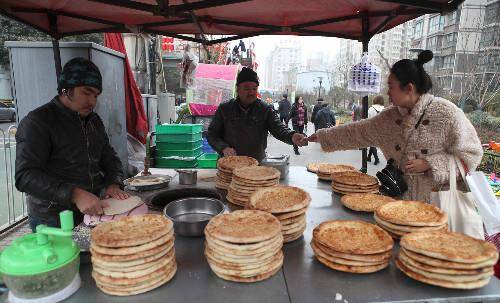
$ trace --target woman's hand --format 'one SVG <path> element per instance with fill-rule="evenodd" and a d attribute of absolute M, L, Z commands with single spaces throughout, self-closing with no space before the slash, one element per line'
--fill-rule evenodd
<path fill-rule="evenodd" d="M 410 173 L 421 173 L 425 172 L 430 169 L 430 166 L 428 162 L 424 159 L 414 159 L 407 162 L 406 161 L 405 167 L 406 171 Z"/>
<path fill-rule="evenodd" d="M 105 198 L 112 198 L 119 199 L 123 200 L 129 198 L 130 196 L 129 194 L 121 190 L 119 186 L 117 184 L 113 184 L 113 185 L 108 186 L 105 192 L 104 197 Z"/>

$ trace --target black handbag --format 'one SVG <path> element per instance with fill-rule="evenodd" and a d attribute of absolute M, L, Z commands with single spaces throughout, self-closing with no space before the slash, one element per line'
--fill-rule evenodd
<path fill-rule="evenodd" d="M 393 197 L 401 196 L 408 190 L 408 186 L 404 178 L 404 174 L 395 164 L 395 162 L 393 158 L 389 159 L 385 168 L 375 174 L 379 180 L 381 184 L 379 190 L 385 195 Z M 419 127 L 427 109 L 433 100 L 431 100 L 427 105 L 416 124 L 414 128 L 415 130 Z M 402 153 L 401 161 L 405 153 L 409 140 L 410 136 L 408 136 L 408 140 Z"/>

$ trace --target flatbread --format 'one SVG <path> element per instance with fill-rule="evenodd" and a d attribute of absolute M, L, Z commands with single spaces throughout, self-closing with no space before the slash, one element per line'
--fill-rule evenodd
<path fill-rule="evenodd" d="M 360 274 L 364 274 L 376 272 L 381 270 L 385 268 L 389 265 L 389 262 L 377 265 L 359 266 L 344 265 L 330 261 L 318 255 L 314 255 L 319 262 L 332 269 L 345 272 Z"/>
<path fill-rule="evenodd" d="M 347 171 L 343 172 L 336 173 L 332 175 L 332 182 L 337 183 L 340 185 L 369 186 L 378 184 L 378 179 L 374 177 L 367 174 L 356 171 Z"/>
<path fill-rule="evenodd" d="M 91 246 L 90 250 L 93 259 L 97 258 L 102 261 L 111 262 L 122 262 L 129 261 L 139 262 L 145 259 L 160 253 L 165 250 L 172 248 L 174 244 L 174 240 L 172 239 L 163 244 L 148 250 L 126 255 L 113 255 L 103 254 L 96 252 Z"/>
<path fill-rule="evenodd" d="M 253 251 L 258 249 L 265 248 L 271 246 L 277 242 L 279 243 L 282 242 L 282 236 L 280 232 L 274 237 L 264 241 L 250 244 L 242 244 L 232 243 L 217 239 L 213 237 L 208 233 L 205 233 L 205 237 L 207 241 L 210 240 L 209 242 L 212 243 L 218 247 L 224 247 L 231 250 L 249 251 Z"/>
<path fill-rule="evenodd" d="M 492 259 L 481 262 L 475 263 L 461 263 L 449 261 L 442 260 L 430 257 L 401 248 L 401 250 L 406 255 L 412 259 L 424 264 L 438 268 L 450 269 L 467 270 L 476 270 L 492 266 L 496 264 L 496 260 Z"/>
<path fill-rule="evenodd" d="M 103 209 L 104 214 L 107 215 L 113 215 L 122 214 L 127 212 L 133 209 L 137 206 L 143 203 L 143 202 L 140 197 L 136 196 L 131 196 L 124 200 L 113 198 L 104 199 L 101 201 L 109 205 Z"/>
<path fill-rule="evenodd" d="M 219 262 L 220 263 L 224 263 L 237 265 L 241 265 L 258 264 L 267 262 L 272 259 L 281 252 L 281 248 L 275 251 L 269 251 L 264 254 L 260 254 L 255 256 L 234 256 L 226 254 L 223 254 L 212 249 L 208 245 L 205 248 L 205 255 Z"/>
<path fill-rule="evenodd" d="M 447 214 L 437 207 L 428 203 L 419 201 L 395 201 L 384 204 L 375 210 L 375 215 L 379 218 L 387 222 L 401 225 L 416 226 L 441 226 L 448 222 L 448 218 Z"/>
<path fill-rule="evenodd" d="M 411 265 L 411 266 L 428 272 L 435 273 L 451 275 L 472 275 L 472 276 L 484 273 L 490 273 L 493 271 L 491 266 L 475 269 L 461 269 L 443 268 L 435 266 L 425 264 L 413 259 L 406 254 L 404 250 L 400 250 L 398 256 L 399 260 L 408 266 Z"/>
<path fill-rule="evenodd" d="M 323 163 L 319 165 L 318 164 L 318 169 L 317 174 L 328 175 L 331 177 L 331 173 L 336 173 L 350 171 L 354 171 L 357 169 L 356 168 L 350 165 L 338 164 L 327 163 Z"/>
<path fill-rule="evenodd" d="M 452 282 L 435 279 L 425 277 L 413 271 L 406 266 L 398 260 L 396 260 L 396 264 L 397 268 L 401 270 L 404 273 L 411 278 L 424 283 L 443 287 L 447 288 L 458 289 L 473 289 L 480 288 L 488 284 L 491 278 L 483 279 L 471 282 Z"/>
<path fill-rule="evenodd" d="M 306 216 L 304 212 L 303 214 L 299 214 L 298 216 L 293 217 L 280 220 L 280 223 L 283 225 L 281 226 L 285 225 L 298 222 L 304 220 L 305 220 Z"/>
<path fill-rule="evenodd" d="M 362 221 L 346 220 L 333 220 L 320 223 L 313 231 L 313 239 L 327 247 L 339 252 L 353 254 L 373 254 L 386 252 L 392 249 L 394 243 L 391 237 L 381 228 L 373 224 Z"/>
<path fill-rule="evenodd" d="M 392 251 L 388 251 L 383 253 L 363 255 L 355 254 L 348 254 L 335 251 L 325 246 L 318 242 L 313 239 L 312 241 L 316 246 L 329 255 L 349 260 L 358 261 L 362 261 L 368 263 L 375 262 L 379 263 L 391 261 L 390 260 L 392 256 Z"/>
<path fill-rule="evenodd" d="M 319 165 L 323 164 L 327 164 L 325 163 L 308 163 L 306 167 L 308 172 L 317 173 L 318 171 Z"/>
<path fill-rule="evenodd" d="M 481 240 L 470 237 L 460 233 L 441 231 L 424 231 L 426 232 L 411 233 L 404 236 L 401 240 L 400 245 L 406 249 L 411 251 L 442 260 L 464 263 L 475 263 L 482 262 L 493 259 L 497 261 L 499 255 L 494 244 Z"/>
<path fill-rule="evenodd" d="M 171 178 L 169 177 L 171 176 L 137 176 L 139 177 L 134 177 L 127 180 L 124 182 L 128 182 L 128 185 L 140 187 L 141 186 L 147 186 L 160 184 L 164 183 Z"/>
<path fill-rule="evenodd" d="M 93 264 L 101 267 L 108 268 L 119 268 L 126 269 L 124 268 L 130 269 L 134 268 L 138 266 L 144 265 L 159 259 L 164 256 L 168 253 L 173 253 L 173 239 L 168 246 L 158 252 L 146 257 L 141 257 L 135 260 L 117 262 L 115 261 L 109 261 L 103 260 L 94 252 L 91 259 Z"/>
<path fill-rule="evenodd" d="M 99 283 L 103 285 L 112 286 L 133 286 L 144 282 L 159 276 L 167 275 L 172 269 L 176 267 L 176 263 L 172 261 L 172 263 L 160 268 L 154 272 L 147 275 L 136 278 L 115 278 L 100 274 L 92 270 L 92 277 Z"/>
<path fill-rule="evenodd" d="M 262 273 L 261 274 L 250 277 L 242 277 L 230 275 L 227 275 L 222 273 L 214 272 L 218 277 L 229 281 L 247 283 L 251 283 L 261 281 L 269 278 L 276 274 L 281 268 L 281 266 L 278 267 L 268 272 Z"/>
<path fill-rule="evenodd" d="M 281 225 L 278 219 L 272 215 L 263 211 L 253 210 L 237 210 L 229 214 L 223 214 L 216 216 L 210 220 L 205 229 L 205 234 L 209 234 L 213 237 L 217 239 L 234 243 L 254 243 L 271 239 L 281 232 Z"/>
<path fill-rule="evenodd" d="M 338 264 L 354 266 L 370 266 L 383 264 L 388 263 L 389 260 L 373 261 L 361 261 L 353 260 L 342 258 L 336 256 L 330 255 L 324 251 L 312 241 L 310 244 L 315 254 L 325 259 Z"/>
<path fill-rule="evenodd" d="M 238 178 L 245 180 L 256 181 L 275 180 L 279 180 L 280 176 L 280 171 L 275 168 L 271 167 L 261 166 L 253 166 L 251 167 L 245 167 L 236 169 L 233 171 L 233 175 Z"/>
<path fill-rule="evenodd" d="M 216 252 L 220 252 L 221 254 L 225 254 L 235 256 L 239 256 L 244 257 L 253 256 L 265 253 L 271 251 L 275 251 L 281 249 L 283 241 L 282 238 L 272 243 L 267 246 L 259 248 L 252 250 L 245 250 L 233 249 L 218 245 L 217 242 L 211 241 L 211 239 L 206 239 L 206 245 Z"/>
<path fill-rule="evenodd" d="M 249 205 L 251 208 L 273 213 L 285 213 L 302 209 L 308 206 L 311 200 L 309 193 L 297 187 L 289 186 L 275 186 L 273 187 L 261 189 L 255 192 L 250 196 Z"/>
<path fill-rule="evenodd" d="M 358 211 L 369 212 L 374 212 L 376 208 L 388 202 L 396 201 L 393 198 L 386 196 L 369 193 L 355 193 L 349 194 L 341 197 L 341 203 L 346 207 L 352 210 Z"/>
<path fill-rule="evenodd" d="M 245 156 L 226 156 L 228 157 L 223 157 L 218 159 L 217 166 L 219 170 L 223 170 L 231 172 L 235 169 L 243 167 L 252 166 L 256 166 L 260 163 L 254 158 Z"/>
<path fill-rule="evenodd" d="M 283 264 L 283 254 L 282 252 L 274 259 L 261 265 L 261 267 L 254 268 L 250 269 L 243 269 L 227 268 L 217 263 L 207 259 L 209 265 L 213 271 L 221 274 L 235 276 L 243 278 L 250 278 L 254 276 L 259 275 L 263 273 L 275 270 L 277 268 L 281 268 Z"/>
<path fill-rule="evenodd" d="M 103 247 L 120 247 L 135 246 L 147 243 L 166 235 L 173 229 L 173 222 L 162 215 L 149 214 L 127 217 L 114 221 L 101 223 L 91 231 L 91 243 Z"/>
<path fill-rule="evenodd" d="M 385 229 L 386 228 L 391 231 L 392 230 L 400 232 L 410 233 L 411 232 L 423 231 L 440 230 L 447 230 L 448 228 L 448 224 L 446 223 L 440 226 L 412 226 L 400 225 L 385 221 L 379 218 L 378 218 L 376 214 L 374 214 L 374 218 L 378 225 Z"/>
<path fill-rule="evenodd" d="M 134 254 L 152 249 L 153 248 L 161 245 L 171 240 L 173 236 L 173 230 L 171 230 L 170 233 L 155 240 L 148 242 L 148 243 L 135 246 L 131 246 L 118 248 L 103 247 L 96 244 L 92 242 L 91 245 L 91 249 L 96 252 L 101 254 L 114 255 L 116 256 L 121 255 L 121 256 Z"/>
<path fill-rule="evenodd" d="M 283 213 L 275 214 L 275 218 L 276 217 L 280 220 L 282 220 L 295 217 L 301 215 L 301 214 L 305 214 L 307 210 L 307 208 L 302 208 L 304 209 L 299 209 L 299 210 L 286 213 Z"/>
<path fill-rule="evenodd" d="M 97 266 L 93 265 L 93 271 L 105 276 L 116 278 L 136 278 L 151 274 L 160 268 L 162 268 L 170 264 L 175 263 L 175 253 L 172 253 L 162 258 L 151 263 L 149 267 L 144 268 L 132 271 L 122 271 L 110 270 L 110 269 Z"/>

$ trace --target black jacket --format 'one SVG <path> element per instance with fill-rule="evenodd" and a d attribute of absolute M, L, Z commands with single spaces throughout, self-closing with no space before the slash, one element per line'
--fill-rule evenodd
<path fill-rule="evenodd" d="M 291 108 L 291 104 L 289 100 L 287 99 L 281 99 L 283 100 L 279 101 L 279 108 L 278 110 L 280 117 L 288 117 L 290 113 Z"/>
<path fill-rule="evenodd" d="M 317 129 L 328 128 L 335 125 L 336 122 L 335 117 L 332 111 L 327 107 L 326 108 L 322 108 L 316 115 L 315 126 L 316 124 Z"/>
<path fill-rule="evenodd" d="M 281 122 L 271 106 L 258 99 L 246 109 L 240 105 L 238 99 L 234 99 L 220 104 L 208 128 L 207 137 L 209 144 L 221 155 L 224 148 L 231 147 L 236 150 L 237 155 L 253 157 L 260 161 L 265 157 L 265 150 L 267 146 L 267 137 L 268 131 L 276 138 L 288 144 L 292 144 L 292 137 L 295 132 L 289 129 Z"/>
<path fill-rule="evenodd" d="M 311 117 L 311 122 L 313 122 L 315 126 L 317 126 L 316 121 L 316 116 L 318 112 L 322 109 L 322 105 L 319 103 L 318 103 L 314 105 Z"/>
<path fill-rule="evenodd" d="M 32 111 L 20 122 L 16 136 L 17 147 L 16 154 L 16 168 L 15 177 L 17 190 L 28 194 L 28 213 L 43 223 L 58 218 L 58 213 L 63 210 L 68 209 L 79 212 L 72 200 L 72 192 L 75 186 L 98 195 L 102 189 L 113 184 L 121 184 L 123 176 L 122 165 L 114 150 L 110 144 L 101 119 L 95 112 L 82 119 L 78 114 L 66 107 L 56 97 L 48 103 Z"/>
<path fill-rule="evenodd" d="M 290 119 L 291 117 L 293 127 L 297 127 L 299 126 L 298 123 L 299 116 L 298 115 L 298 103 L 294 103 L 292 106 L 290 113 Z M 307 112 L 307 107 L 304 103 L 303 105 L 304 113 L 304 126 L 307 125 L 308 121 Z"/>

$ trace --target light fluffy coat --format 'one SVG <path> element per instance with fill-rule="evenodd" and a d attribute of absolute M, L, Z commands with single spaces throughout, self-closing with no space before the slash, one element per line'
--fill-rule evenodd
<path fill-rule="evenodd" d="M 448 156 L 453 155 L 462 160 L 470 170 L 475 170 L 481 160 L 483 152 L 480 141 L 474 128 L 461 109 L 449 101 L 429 94 L 423 94 L 410 112 L 405 108 L 393 106 L 387 108 L 374 117 L 357 122 L 318 131 L 318 140 L 324 151 L 348 150 L 371 146 L 376 146 L 381 149 L 387 159 L 393 158 L 398 166 L 404 170 L 404 163 L 411 159 L 418 158 L 426 159 L 431 167 L 426 173 L 412 176 L 404 174 L 409 188 L 402 198 L 408 200 L 416 200 L 429 201 L 430 192 L 435 187 L 447 183 L 449 179 Z M 414 129 L 426 106 L 427 108 L 419 127 Z"/>

